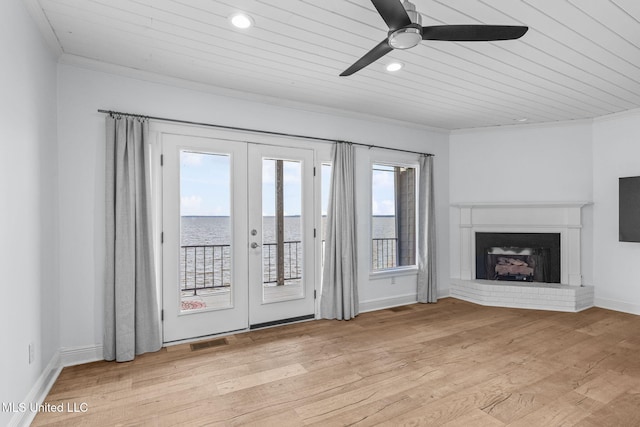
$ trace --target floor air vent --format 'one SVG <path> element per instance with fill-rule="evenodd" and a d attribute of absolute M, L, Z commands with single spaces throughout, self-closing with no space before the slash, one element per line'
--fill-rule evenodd
<path fill-rule="evenodd" d="M 217 347 L 229 344 L 226 338 L 218 338 L 220 339 L 215 339 L 201 342 L 193 343 L 190 346 L 192 351 L 202 350 L 203 349 Z"/>

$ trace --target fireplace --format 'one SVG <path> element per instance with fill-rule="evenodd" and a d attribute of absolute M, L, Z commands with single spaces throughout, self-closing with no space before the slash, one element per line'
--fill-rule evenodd
<path fill-rule="evenodd" d="M 560 283 L 560 233 L 509 233 L 475 232 L 476 262 L 476 279 L 498 280 L 520 282 Z"/>
<path fill-rule="evenodd" d="M 593 306 L 594 293 L 593 286 L 582 285 L 581 260 L 581 238 L 582 220 L 581 209 L 589 202 L 507 203 L 471 203 L 454 204 L 459 210 L 459 276 L 451 279 L 450 296 L 482 305 L 575 312 Z"/>

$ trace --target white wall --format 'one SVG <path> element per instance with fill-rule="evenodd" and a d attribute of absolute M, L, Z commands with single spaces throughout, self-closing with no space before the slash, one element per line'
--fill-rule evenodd
<path fill-rule="evenodd" d="M 59 134 L 60 212 L 61 344 L 64 350 L 95 346 L 102 343 L 102 280 L 104 269 L 104 204 L 103 199 L 104 175 L 104 116 L 96 109 L 108 109 L 178 119 L 278 131 L 431 152 L 435 154 L 439 232 L 437 238 L 445 255 L 439 258 L 440 283 L 448 287 L 448 159 L 447 134 L 379 121 L 344 117 L 339 113 L 333 114 L 305 111 L 304 106 L 296 109 L 222 96 L 212 93 L 145 81 L 68 65 L 59 65 Z M 361 300 L 388 298 L 415 290 L 415 281 L 392 285 L 388 283 L 367 283 L 368 275 L 360 287 Z"/>
<path fill-rule="evenodd" d="M 450 198 L 452 202 L 542 202 L 565 201 L 593 201 L 592 176 L 592 122 L 569 123 L 544 125 L 525 125 L 452 132 L 450 139 Z M 592 254 L 593 230 L 593 206 L 586 206 L 583 210 L 582 255 L 583 285 L 593 285 Z M 460 278 L 459 209 L 451 207 L 450 240 L 451 277 Z"/>
<path fill-rule="evenodd" d="M 640 243 L 618 242 L 618 177 L 640 176 L 640 109 L 629 113 L 599 119 L 594 122 L 594 128 L 594 257 L 596 263 L 594 267 L 595 293 L 595 301 L 597 306 L 623 311 L 640 314 Z"/>
<path fill-rule="evenodd" d="M 2 295 L 0 299 L 0 402 L 17 404 L 25 401 L 59 348 L 58 303 L 57 188 L 56 133 L 56 63 L 21 0 L 0 1 L 0 47 L 3 57 L 0 79 L 0 223 L 0 268 Z M 8 425 L 11 419 L 21 415 L 0 411 L 0 425 Z M 35 347 L 35 359 L 31 365 L 28 361 L 28 347 L 31 342 Z"/>

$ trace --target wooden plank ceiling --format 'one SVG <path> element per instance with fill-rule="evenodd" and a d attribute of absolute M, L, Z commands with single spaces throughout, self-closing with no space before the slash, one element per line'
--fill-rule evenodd
<path fill-rule="evenodd" d="M 51 26 L 42 30 L 53 32 L 64 55 L 76 56 L 244 92 L 378 116 L 451 130 L 518 123 L 518 118 L 534 123 L 590 118 L 640 107 L 640 2 L 636 0 L 413 0 L 426 25 L 451 24 L 498 24 L 530 26 L 529 32 L 519 41 L 464 43 L 425 41 L 411 50 L 395 51 L 351 77 L 337 75 L 386 37 L 387 28 L 369 0 L 40 0 L 42 15 L 39 20 Z M 249 12 L 256 25 L 246 32 L 231 28 L 228 17 L 235 11 Z M 404 62 L 405 68 L 396 74 L 387 73 L 382 66 L 393 60 Z"/>

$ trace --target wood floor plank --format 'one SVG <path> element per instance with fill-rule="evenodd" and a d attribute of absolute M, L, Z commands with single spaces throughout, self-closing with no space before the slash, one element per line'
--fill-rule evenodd
<path fill-rule="evenodd" d="M 372 402 L 382 400 L 413 387 L 417 384 L 428 381 L 433 378 L 441 376 L 441 373 L 435 369 L 427 366 L 422 368 L 408 369 L 401 375 L 396 375 L 378 382 L 373 383 L 364 387 L 360 387 L 296 408 L 295 411 L 306 424 L 311 424 L 320 422 L 326 418 L 333 417 L 341 413 L 361 407 Z"/>
<path fill-rule="evenodd" d="M 587 427 L 591 425 L 602 426 L 608 426 L 631 427 L 640 425 L 640 393 L 634 392 L 627 392 L 616 397 L 605 406 L 600 409 L 595 411 L 576 425 L 582 427 Z"/>
<path fill-rule="evenodd" d="M 362 427 L 377 425 L 382 422 L 394 418 L 421 406 L 421 402 L 411 399 L 406 393 L 400 393 L 376 400 L 340 412 L 330 417 L 324 417 L 319 421 L 309 424 L 308 422 L 305 424 L 317 427 L 354 425 Z"/>
<path fill-rule="evenodd" d="M 480 409 L 474 409 L 457 418 L 444 424 L 443 427 L 467 427 L 472 426 L 495 427 L 500 427 L 505 425 L 505 424 Z"/>
<path fill-rule="evenodd" d="M 608 403 L 637 384 L 637 378 L 633 378 L 629 376 L 612 371 L 606 371 L 575 389 L 576 392 L 595 400 L 604 403 Z"/>
<path fill-rule="evenodd" d="M 216 384 L 218 390 L 221 395 L 268 383 L 303 374 L 307 372 L 300 364 L 293 364 L 277 368 L 223 381 Z"/>
<path fill-rule="evenodd" d="M 364 313 L 349 322 L 320 320 L 227 336 L 227 345 L 192 351 L 190 344 L 173 346 L 126 363 L 100 362 L 64 368 L 45 401 L 50 404 L 88 404 L 86 413 L 37 413 L 33 426 L 204 426 L 254 425 L 258 426 L 419 425 L 473 426 L 573 426 L 640 425 L 640 359 L 637 355 L 640 348 L 640 317 L 596 308 L 579 313 L 563 313 L 478 306 L 448 297 L 435 304 L 415 304 L 398 309 Z"/>
<path fill-rule="evenodd" d="M 508 425 L 512 427 L 551 426 L 573 426 L 579 423 L 586 418 L 592 413 L 600 409 L 603 404 L 572 391 L 567 393 L 560 398 L 553 401 L 543 407 Z"/>

